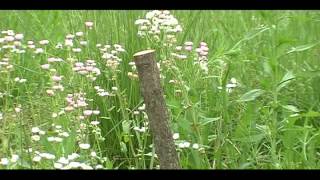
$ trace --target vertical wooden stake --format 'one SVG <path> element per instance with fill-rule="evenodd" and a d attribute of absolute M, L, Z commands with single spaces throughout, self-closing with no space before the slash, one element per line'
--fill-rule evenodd
<path fill-rule="evenodd" d="M 162 87 L 160 81 L 160 72 L 157 66 L 155 58 L 155 50 L 145 50 L 135 54 L 134 57 L 135 64 L 137 68 L 140 84 L 140 90 L 144 99 L 145 104 L 150 126 L 151 133 L 153 134 L 154 142 L 155 146 L 155 150 L 160 162 L 160 169 L 180 169 L 179 161 L 171 131 L 169 127 L 168 119 L 169 119 L 165 101 Z"/>

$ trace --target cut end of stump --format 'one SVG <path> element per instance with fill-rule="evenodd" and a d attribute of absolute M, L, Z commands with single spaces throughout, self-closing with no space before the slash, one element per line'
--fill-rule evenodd
<path fill-rule="evenodd" d="M 133 56 L 136 57 L 142 56 L 148 54 L 153 53 L 156 51 L 154 50 L 150 49 L 152 50 L 146 50 L 135 53 Z"/>

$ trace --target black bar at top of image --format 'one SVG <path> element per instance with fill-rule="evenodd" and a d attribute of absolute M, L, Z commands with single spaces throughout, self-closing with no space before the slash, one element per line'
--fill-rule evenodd
<path fill-rule="evenodd" d="M 117 9 L 205 9 L 224 9 L 237 10 L 242 9 L 246 10 L 275 9 L 290 9 L 294 10 L 299 9 L 303 10 L 310 9 L 320 9 L 320 4 L 319 6 L 317 0 L 271 0 L 19 0 L 9 1 L 3 0 L 5 1 L 1 1 L 0 9 L 58 9 L 62 9 L 66 10 L 71 9 Z"/>

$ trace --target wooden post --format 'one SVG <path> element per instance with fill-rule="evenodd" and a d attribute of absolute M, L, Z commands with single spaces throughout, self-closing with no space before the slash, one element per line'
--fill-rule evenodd
<path fill-rule="evenodd" d="M 155 150 L 160 162 L 160 169 L 180 169 L 179 161 L 171 131 L 169 127 L 168 119 L 169 119 L 165 101 L 162 87 L 160 81 L 160 72 L 157 66 L 155 58 L 155 50 L 146 50 L 134 54 L 134 58 L 135 64 L 137 68 L 140 84 L 140 90 L 144 99 L 146 107 L 146 111 L 148 116 L 150 129 L 154 139 Z"/>

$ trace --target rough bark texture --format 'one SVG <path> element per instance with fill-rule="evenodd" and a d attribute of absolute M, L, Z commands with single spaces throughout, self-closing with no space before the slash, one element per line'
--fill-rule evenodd
<path fill-rule="evenodd" d="M 155 54 L 154 50 L 147 50 L 139 52 L 134 55 L 134 60 L 137 68 L 140 84 L 140 90 L 143 96 L 149 121 L 150 129 L 154 139 L 155 150 L 160 162 L 160 169 L 180 169 L 179 161 L 171 131 L 169 127 L 168 119 L 169 119 L 165 101 L 162 87 L 160 81 L 160 74 L 155 58 Z"/>

